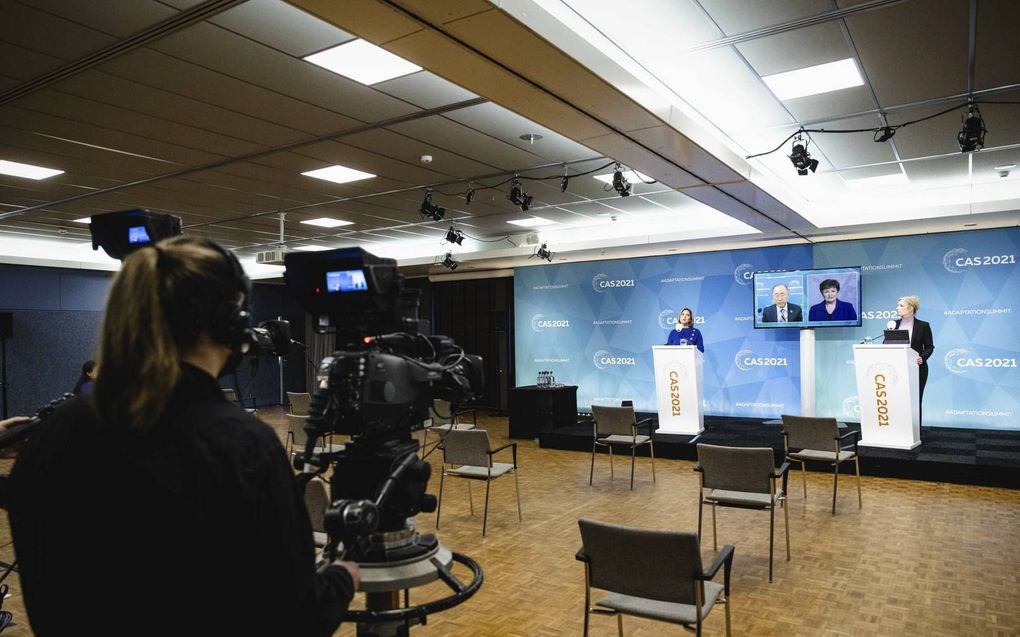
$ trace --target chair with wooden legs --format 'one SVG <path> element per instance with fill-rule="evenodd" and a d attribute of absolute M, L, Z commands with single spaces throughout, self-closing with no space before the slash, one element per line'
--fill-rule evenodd
<path fill-rule="evenodd" d="M 495 449 L 490 448 L 488 433 L 481 429 L 472 429 L 468 430 L 452 429 L 445 434 L 440 445 L 444 455 L 437 507 L 436 527 L 438 531 L 441 509 L 445 476 L 468 479 L 469 504 L 471 515 L 474 515 L 473 502 L 470 485 L 472 481 L 485 481 L 486 485 L 482 536 L 485 537 L 487 530 L 487 516 L 491 483 L 500 477 L 510 474 L 514 476 L 519 521 L 522 520 L 519 485 L 517 477 L 517 442 L 509 442 Z M 493 455 L 508 448 L 512 450 L 513 464 L 493 462 Z"/>
<path fill-rule="evenodd" d="M 601 446 L 608 448 L 611 471 L 611 477 L 615 477 L 613 462 L 613 446 L 629 448 L 632 456 L 630 480 L 630 488 L 633 490 L 636 449 L 644 445 L 649 445 L 653 482 L 655 482 L 655 468 L 654 445 L 651 428 L 651 417 L 638 422 L 632 406 L 613 407 L 592 405 L 592 413 L 594 430 L 589 484 L 593 484 L 593 479 L 596 449 Z M 648 425 L 648 435 L 639 434 L 639 428 Z"/>
<path fill-rule="evenodd" d="M 631 528 L 582 518 L 579 523 L 583 546 L 575 556 L 585 564 L 585 612 L 583 636 L 588 636 L 590 614 L 616 615 L 619 636 L 623 637 L 623 614 L 680 625 L 701 636 L 704 620 L 717 602 L 725 606 L 726 636 L 730 636 L 730 576 L 734 551 L 732 546 L 724 546 L 707 569 L 703 569 L 698 538 L 694 533 Z M 592 603 L 591 588 L 603 589 L 608 593 Z M 724 566 L 723 585 L 712 581 Z"/>
<path fill-rule="evenodd" d="M 838 422 L 833 418 L 803 417 L 782 414 L 785 451 L 786 460 L 801 462 L 804 495 L 807 499 L 806 461 L 819 461 L 832 464 L 834 468 L 832 507 L 832 514 L 835 516 L 839 469 L 841 462 L 854 461 L 856 471 L 859 508 L 862 508 L 859 456 L 857 450 L 857 443 L 860 437 L 860 430 L 851 430 L 840 435 Z M 854 437 L 852 449 L 842 446 L 845 440 Z M 791 449 L 798 450 L 791 453 Z"/>
<path fill-rule="evenodd" d="M 786 547 L 787 561 L 790 561 L 790 545 L 788 512 L 785 503 L 786 495 L 776 481 L 785 477 L 790 464 L 785 462 L 777 469 L 774 465 L 774 453 L 771 447 L 759 448 L 730 447 L 698 444 L 698 463 L 694 469 L 700 473 L 700 481 L 698 515 L 698 538 L 701 538 L 703 504 L 710 504 L 712 509 L 713 547 L 717 549 L 716 506 L 761 510 L 768 510 L 770 515 L 769 544 L 769 582 L 772 582 L 774 544 L 775 508 L 778 504 L 783 508 L 786 533 Z"/>

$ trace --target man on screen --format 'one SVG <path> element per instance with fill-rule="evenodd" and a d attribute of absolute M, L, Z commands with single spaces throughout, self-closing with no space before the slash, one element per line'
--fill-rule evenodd
<path fill-rule="evenodd" d="M 809 321 L 813 322 L 820 321 L 857 321 L 857 315 L 853 304 L 843 301 L 838 298 L 840 287 L 839 281 L 830 278 L 822 281 L 819 286 L 823 299 L 820 303 L 811 306 L 809 310 Z"/>
<path fill-rule="evenodd" d="M 793 304 L 788 302 L 789 296 L 789 289 L 785 284 L 779 283 L 772 288 L 772 295 L 774 303 L 764 308 L 761 320 L 763 323 L 786 322 L 800 322 L 803 320 L 802 309 L 799 305 Z"/>

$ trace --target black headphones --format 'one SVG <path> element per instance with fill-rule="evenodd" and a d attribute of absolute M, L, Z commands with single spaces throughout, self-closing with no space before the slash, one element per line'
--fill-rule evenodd
<path fill-rule="evenodd" d="M 230 280 L 225 287 L 235 292 L 241 292 L 244 296 L 241 301 L 233 297 L 211 299 L 198 295 L 184 299 L 180 307 L 173 307 L 164 299 L 164 312 L 170 323 L 171 330 L 178 342 L 193 340 L 201 330 L 207 329 L 213 341 L 227 346 L 237 354 L 246 353 L 252 341 L 251 283 L 235 255 L 212 240 L 201 238 L 197 242 L 223 256 L 230 269 Z M 173 265 L 168 264 L 167 255 L 157 245 L 152 244 L 158 255 L 157 269 L 165 271 Z M 211 303 L 215 303 L 211 312 L 204 309 Z"/>
<path fill-rule="evenodd" d="M 244 294 L 243 300 L 225 299 L 211 313 L 210 335 L 213 340 L 229 347 L 236 353 L 246 353 L 252 342 L 253 318 L 250 303 L 252 285 L 236 256 L 212 240 L 200 239 L 208 247 L 221 253 L 230 265 L 233 277 L 233 287 Z"/>

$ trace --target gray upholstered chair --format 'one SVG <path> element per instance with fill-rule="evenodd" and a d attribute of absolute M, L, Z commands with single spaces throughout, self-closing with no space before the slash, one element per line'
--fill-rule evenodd
<path fill-rule="evenodd" d="M 481 429 L 472 429 L 468 430 L 452 429 L 445 434 L 440 444 L 444 457 L 437 508 L 436 528 L 438 529 L 440 517 L 445 476 L 468 479 L 469 504 L 471 515 L 474 515 L 473 502 L 470 485 L 472 481 L 486 481 L 486 492 L 483 517 L 483 538 L 487 531 L 487 515 L 491 482 L 505 475 L 512 474 L 514 478 L 519 520 L 522 520 L 519 487 L 517 476 L 517 443 L 509 442 L 495 449 L 491 449 L 487 432 Z M 512 450 L 513 464 L 493 462 L 493 455 L 508 448 Z"/>
<path fill-rule="evenodd" d="M 701 539 L 703 503 L 712 505 L 713 547 L 717 547 L 716 506 L 763 510 L 768 510 L 770 515 L 769 548 L 769 582 L 772 582 L 775 511 L 776 504 L 783 507 L 786 535 L 787 562 L 790 557 L 789 521 L 783 488 L 777 485 L 777 480 L 785 477 L 789 464 L 785 462 L 777 469 L 774 465 L 774 453 L 771 447 L 757 448 L 729 447 L 697 444 L 699 462 L 694 469 L 700 473 L 698 520 L 698 538 Z"/>
<path fill-rule="evenodd" d="M 224 397 L 228 402 L 231 402 L 243 408 L 247 412 L 253 415 L 257 415 L 257 410 L 254 408 L 248 408 L 244 407 L 243 402 L 238 398 L 234 389 L 228 388 L 224 388 L 222 389 Z"/>
<path fill-rule="evenodd" d="M 579 519 L 582 547 L 575 557 L 586 565 L 584 635 L 588 635 L 590 614 L 616 615 L 619 635 L 623 635 L 623 614 L 682 625 L 701 636 L 703 621 L 717 602 L 725 605 L 726 636 L 730 636 L 730 613 L 729 609 L 730 577 L 734 550 L 732 546 L 724 546 L 707 570 L 703 569 L 698 538 L 694 533 L 638 529 L 585 519 Z M 604 589 L 608 593 L 592 604 L 591 588 Z M 723 585 L 712 581 L 724 565 Z"/>
<path fill-rule="evenodd" d="M 308 441 L 306 427 L 307 416 L 302 416 L 290 414 L 284 414 L 288 424 L 288 452 L 292 455 L 297 451 L 303 451 Z M 317 445 L 314 450 L 314 453 L 337 452 L 344 449 L 346 445 L 340 444 L 326 444 L 324 440 L 319 440 Z"/>
<path fill-rule="evenodd" d="M 477 411 L 473 409 L 454 410 L 450 402 L 434 398 L 429 420 L 423 429 L 422 448 L 422 457 L 428 456 L 427 443 L 430 432 L 436 432 L 442 440 L 444 434 L 452 430 L 464 430 L 475 429 L 477 425 Z M 462 417 L 466 419 L 467 414 L 471 414 L 471 422 L 461 422 Z"/>
<path fill-rule="evenodd" d="M 782 414 L 785 451 L 786 460 L 801 462 L 804 496 L 807 497 L 805 461 L 818 461 L 830 463 L 834 466 L 832 512 L 835 516 L 839 468 L 839 463 L 854 460 L 856 472 L 859 509 L 862 505 L 859 458 L 856 445 L 861 433 L 856 430 L 850 430 L 840 435 L 838 422 L 833 418 L 805 417 Z M 852 449 L 842 446 L 845 440 L 854 437 Z"/>
<path fill-rule="evenodd" d="M 305 485 L 304 499 L 310 518 L 315 546 L 321 548 L 327 544 L 328 540 L 324 522 L 326 510 L 330 504 L 328 484 L 322 478 L 315 476 Z"/>
<path fill-rule="evenodd" d="M 653 482 L 655 482 L 654 447 L 652 437 L 650 417 L 638 422 L 632 406 L 613 407 L 592 405 L 592 414 L 594 430 L 589 484 L 593 484 L 593 478 L 596 449 L 601 446 L 608 448 L 611 471 L 611 477 L 615 477 L 613 462 L 613 447 L 618 446 L 630 449 L 632 457 L 631 467 L 630 488 L 633 489 L 635 457 L 637 448 L 647 444 L 650 450 Z M 639 434 L 639 428 L 648 425 L 648 435 Z"/>
<path fill-rule="evenodd" d="M 301 393 L 287 392 L 287 395 L 290 406 L 289 413 L 294 415 L 307 416 L 309 413 L 310 401 L 310 394 L 302 392 Z"/>

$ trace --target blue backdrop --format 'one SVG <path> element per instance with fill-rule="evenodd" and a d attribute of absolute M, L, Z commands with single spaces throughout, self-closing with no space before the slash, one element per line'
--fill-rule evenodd
<path fill-rule="evenodd" d="M 1020 331 L 1012 311 L 1020 299 L 1020 272 L 1016 264 L 1020 243 L 1020 229 L 1003 229 L 820 244 L 814 247 L 815 267 L 862 265 L 863 328 L 816 329 L 816 410 L 819 415 L 859 421 L 851 346 L 866 336 L 880 335 L 889 319 L 896 319 L 895 307 L 898 297 L 915 294 L 921 299 L 918 317 L 931 323 L 936 348 L 930 359 L 923 411 L 925 425 L 971 428 L 1020 429 L 1017 414 L 1020 410 L 1020 370 L 1016 367 L 1020 352 Z"/>
<path fill-rule="evenodd" d="M 538 371 L 553 370 L 558 382 L 578 385 L 578 408 L 585 411 L 592 404 L 619 404 L 621 400 L 633 400 L 636 410 L 656 411 L 651 346 L 664 344 L 681 308 L 691 307 L 706 341 L 704 388 L 707 414 L 769 417 L 799 409 L 799 334 L 797 330 L 753 330 L 751 273 L 757 270 L 809 268 L 812 260 L 809 245 L 521 268 L 515 269 L 515 342 L 517 386 L 534 384 Z"/>
<path fill-rule="evenodd" d="M 534 384 L 538 371 L 551 370 L 559 382 L 578 385 L 578 409 L 632 399 L 637 410 L 655 412 L 651 346 L 664 343 L 680 308 L 691 307 L 705 339 L 705 404 L 706 414 L 761 417 L 800 412 L 799 330 L 753 330 L 751 272 L 781 269 L 862 266 L 862 328 L 816 328 L 816 413 L 851 421 L 858 420 L 851 345 L 867 336 L 880 336 L 901 295 L 916 294 L 922 299 L 919 317 L 932 323 L 935 343 L 925 395 L 924 425 L 1018 429 L 1020 334 L 1011 308 L 1020 300 L 1020 270 L 1016 269 L 1020 229 L 1004 229 L 833 243 L 521 268 L 515 269 L 515 345 L 517 386 Z"/>

